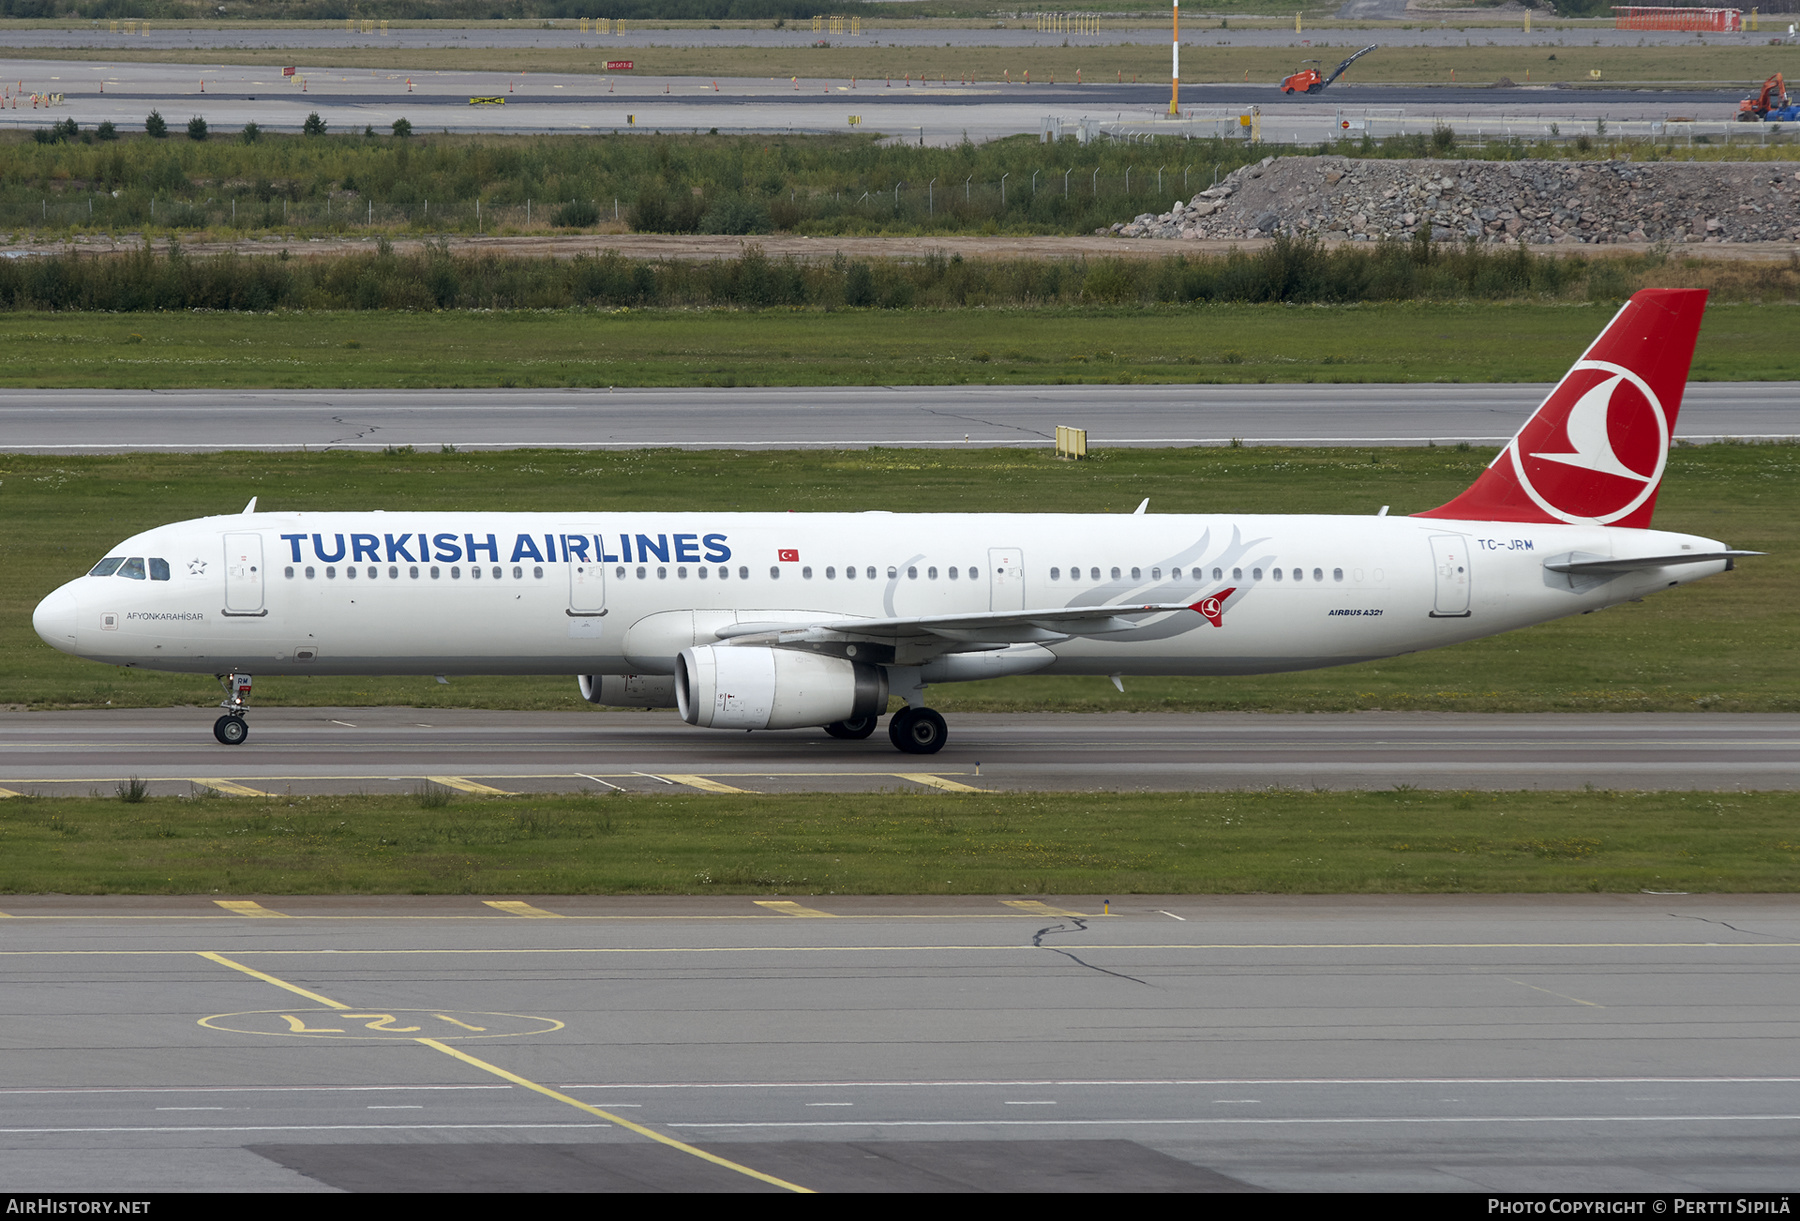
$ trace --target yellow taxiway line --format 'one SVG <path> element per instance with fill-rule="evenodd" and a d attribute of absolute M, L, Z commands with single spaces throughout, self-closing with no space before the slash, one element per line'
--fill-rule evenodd
<path fill-rule="evenodd" d="M 813 1194 L 809 1189 L 703 1150 L 633 1121 L 593 1106 L 434 1039 L 420 1038 L 412 1041 L 459 1060 L 471 1066 L 570 1106 L 666 1146 L 726 1169 L 792 1192 Z M 235 961 L 215 952 L 200 952 L 202 957 L 336 1010 L 347 1010 L 349 1006 Z"/>

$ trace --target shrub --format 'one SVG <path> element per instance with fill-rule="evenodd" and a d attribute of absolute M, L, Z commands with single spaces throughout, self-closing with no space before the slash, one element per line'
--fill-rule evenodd
<path fill-rule="evenodd" d="M 101 141 L 113 141 L 117 139 L 117 132 L 114 123 L 108 119 L 99 123 L 95 130 L 95 138 Z"/>
<path fill-rule="evenodd" d="M 255 144 L 260 138 L 260 129 L 257 124 L 253 122 L 247 122 L 241 133 L 241 141 L 246 144 Z"/>
<path fill-rule="evenodd" d="M 195 115 L 187 123 L 186 132 L 189 139 L 195 141 L 203 141 L 207 139 L 209 134 L 207 122 L 201 117 Z"/>
<path fill-rule="evenodd" d="M 158 111 L 152 110 L 145 121 L 145 130 L 150 137 L 156 139 L 162 139 L 166 137 L 168 129 L 167 124 Z"/>
<path fill-rule="evenodd" d="M 409 120 L 403 117 L 394 121 L 392 125 L 392 134 L 399 138 L 409 138 L 412 134 L 412 126 Z"/>
<path fill-rule="evenodd" d="M 308 115 L 303 125 L 303 134 L 310 136 L 321 136 L 327 133 L 327 124 L 316 111 Z"/>
<path fill-rule="evenodd" d="M 582 200 L 573 200 L 557 208 L 552 219 L 553 226 L 567 228 L 586 228 L 597 224 L 599 220 L 599 210 L 592 201 Z"/>

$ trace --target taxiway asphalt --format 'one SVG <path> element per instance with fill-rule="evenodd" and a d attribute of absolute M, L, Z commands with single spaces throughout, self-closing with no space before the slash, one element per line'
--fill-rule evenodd
<path fill-rule="evenodd" d="M 785 1190 L 1771 1191 L 1789 1189 L 1800 1115 L 1794 1104 L 1800 905 L 1790 896 L 1111 897 L 1047 898 L 808 898 L 763 907 L 750 898 L 429 898 L 12 898 L 0 901 L 0 1044 L 7 1057 L 0 1176 L 12 1192 Z"/>
<path fill-rule="evenodd" d="M 1052 445 L 1058 424 L 1087 428 L 1091 447 L 1247 444 L 1340 445 L 1501 444 L 1515 432 L 1551 389 L 1545 384 L 1406 384 L 752 388 L 587 390 L 249 391 L 8 390 L 0 399 L 0 452 L 82 453 L 414 447 L 622 449 L 650 447 L 766 449 Z M 1695 441 L 1800 436 L 1800 382 L 1701 382 L 1687 387 L 1675 437 Z"/>
<path fill-rule="evenodd" d="M 1181 791 L 1273 788 L 1581 789 L 1800 790 L 1800 716 L 1780 714 L 1121 714 L 949 714 L 950 742 L 937 756 L 900 755 L 881 732 L 861 742 L 836 741 L 817 731 L 726 733 L 688 728 L 671 711 L 546 713 L 388 708 L 254 709 L 246 745 L 221 747 L 210 734 L 215 710 L 180 709 L 0 714 L 0 790 L 51 795 L 106 791 L 130 777 L 148 781 L 153 794 L 188 794 L 203 786 L 227 793 L 409 792 L 428 782 L 480 793 L 607 791 L 784 792 L 914 790 Z"/>

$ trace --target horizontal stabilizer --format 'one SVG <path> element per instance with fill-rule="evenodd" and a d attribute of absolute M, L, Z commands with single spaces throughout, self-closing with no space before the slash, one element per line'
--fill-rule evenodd
<path fill-rule="evenodd" d="M 1544 566 L 1546 570 L 1574 575 L 1616 575 L 1631 572 L 1703 562 L 1730 561 L 1736 557 L 1760 555 L 1765 553 L 1743 550 L 1727 550 L 1712 552 L 1686 552 L 1674 555 L 1610 558 L 1578 558 L 1581 553 L 1546 560 Z"/>

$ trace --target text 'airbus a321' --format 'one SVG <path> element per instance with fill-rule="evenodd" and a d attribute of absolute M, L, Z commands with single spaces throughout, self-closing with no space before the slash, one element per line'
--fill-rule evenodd
<path fill-rule="evenodd" d="M 867 738 L 896 695 L 906 704 L 889 719 L 890 740 L 905 753 L 933 754 L 946 744 L 945 720 L 924 702 L 928 685 L 1025 674 L 1225 676 L 1335 666 L 1439 647 L 1608 606 L 1730 569 L 1739 552 L 1711 539 L 1649 528 L 1706 300 L 1704 291 L 1646 290 L 1627 303 L 1492 464 L 1449 504 L 1411 516 L 673 513 L 255 512 L 180 522 L 135 535 L 37 606 L 33 626 L 55 648 L 102 663 L 216 675 L 227 689 L 215 737 L 241 745 L 253 674 L 573 674 L 592 703 L 676 708 L 689 725 L 738 730 L 821 728 L 836 738 Z"/>

